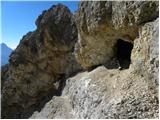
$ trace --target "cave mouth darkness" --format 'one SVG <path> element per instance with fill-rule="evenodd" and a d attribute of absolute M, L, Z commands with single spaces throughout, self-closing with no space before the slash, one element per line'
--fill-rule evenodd
<path fill-rule="evenodd" d="M 131 52 L 133 48 L 133 44 L 129 42 L 119 39 L 118 38 L 117 45 L 117 59 L 121 68 L 124 69 L 128 69 L 130 65 L 131 61 Z"/>

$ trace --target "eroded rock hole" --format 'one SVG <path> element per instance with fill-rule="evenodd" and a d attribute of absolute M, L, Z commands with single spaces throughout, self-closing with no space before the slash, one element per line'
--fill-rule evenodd
<path fill-rule="evenodd" d="M 122 69 L 126 69 L 130 67 L 129 66 L 131 62 L 131 52 L 133 48 L 133 44 L 129 42 L 127 42 L 123 40 L 119 39 L 117 42 L 117 59 L 119 63 L 119 65 Z"/>

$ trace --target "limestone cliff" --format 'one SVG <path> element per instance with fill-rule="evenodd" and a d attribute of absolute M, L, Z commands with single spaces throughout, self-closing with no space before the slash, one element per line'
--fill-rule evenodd
<path fill-rule="evenodd" d="M 104 66 L 99 67 L 90 72 L 82 72 L 71 78 L 67 79 L 65 87 L 63 91 L 62 96 L 58 97 L 53 97 L 51 101 L 47 103 L 41 112 L 35 112 L 31 118 L 68 118 L 99 119 L 134 119 L 138 118 L 141 119 L 154 118 L 158 118 L 159 111 L 158 104 L 159 106 L 158 89 L 158 28 L 158 18 L 156 21 L 147 23 L 143 26 L 140 32 L 140 37 L 134 41 L 134 47 L 132 51 L 132 58 L 133 62 L 129 69 L 120 70 L 116 69 L 108 69 Z"/>
<path fill-rule="evenodd" d="M 7 75 L 2 75 L 5 82 L 2 88 L 2 118 L 25 118 L 29 117 L 31 113 L 35 110 L 39 110 L 43 105 L 48 100 L 54 95 L 61 95 L 61 89 L 63 89 L 63 85 L 66 77 L 72 74 L 81 68 L 80 67 L 75 60 L 73 53 L 75 43 L 77 40 L 77 31 L 73 17 L 73 16 L 69 9 L 63 5 L 59 4 L 56 6 L 52 6 L 49 10 L 45 11 L 40 15 L 36 21 L 37 28 L 35 31 L 27 33 L 22 39 L 18 46 L 10 56 L 10 58 L 8 66 L 8 70 L 6 71 Z"/>
<path fill-rule="evenodd" d="M 159 54 L 158 50 L 159 32 L 159 5 L 158 1 L 122 1 L 81 1 L 78 9 L 74 16 L 70 12 L 67 7 L 60 4 L 52 7 L 48 10 L 43 12 L 36 21 L 37 29 L 23 37 L 19 45 L 11 55 L 9 64 L 2 69 L 2 117 L 7 118 L 91 118 L 158 118 L 159 107 L 158 88 Z"/>
<path fill-rule="evenodd" d="M 142 1 L 144 2 L 133 1 L 127 2 L 113 1 L 103 1 L 99 2 L 93 1 L 95 2 L 81 2 L 79 6 L 80 6 L 76 17 L 78 32 L 78 41 L 75 48 L 75 54 L 77 59 L 80 64 L 87 68 L 96 65 L 105 64 L 109 62 L 112 57 L 115 57 L 116 51 L 116 44 L 118 39 L 120 39 L 133 43 L 134 39 L 139 35 L 138 29 L 147 22 L 151 21 L 157 18 L 158 16 L 158 2 L 150 2 Z"/>

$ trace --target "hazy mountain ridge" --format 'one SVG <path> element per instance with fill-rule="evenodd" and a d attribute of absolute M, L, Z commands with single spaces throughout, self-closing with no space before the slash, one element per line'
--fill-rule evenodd
<path fill-rule="evenodd" d="M 11 53 L 13 50 L 6 45 L 5 43 L 2 43 L 0 44 L 1 48 L 1 65 L 4 65 L 8 63 L 9 57 Z"/>

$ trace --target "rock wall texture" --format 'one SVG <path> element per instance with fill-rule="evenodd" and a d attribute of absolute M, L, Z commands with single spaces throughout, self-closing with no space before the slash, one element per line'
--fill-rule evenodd
<path fill-rule="evenodd" d="M 49 97 L 53 95 L 59 95 L 60 91 L 63 87 L 63 82 L 65 78 L 74 72 L 76 72 L 80 67 L 75 60 L 73 53 L 74 45 L 77 40 L 77 31 L 74 20 L 73 21 L 73 16 L 69 9 L 60 4 L 56 6 L 52 6 L 49 10 L 45 11 L 40 15 L 36 21 L 37 28 L 35 31 L 27 33 L 22 39 L 20 43 L 14 52 L 10 56 L 8 68 L 8 76 L 4 75 L 6 81 L 4 86 L 2 90 L 2 117 L 7 118 L 25 118 L 29 116 L 36 108 L 43 106 L 43 100 L 44 102 L 48 99 L 47 96 Z"/>
<path fill-rule="evenodd" d="M 158 118 L 159 110 L 158 86 L 159 56 L 158 48 L 159 36 L 159 5 L 158 1 L 89 1 L 81 1 L 78 9 L 74 16 L 70 12 L 66 7 L 60 4 L 52 7 L 48 10 L 43 12 L 38 18 L 36 22 L 37 28 L 34 32 L 31 32 L 24 36 L 16 50 L 11 54 L 9 64 L 2 69 L 2 118 L 51 118 L 110 118 L 124 118 L 122 119 L 131 118 Z M 117 47 L 119 40 L 126 42 L 120 48 L 126 48 L 122 50 Z M 129 66 L 125 69 L 121 64 L 122 61 Z M 126 63 L 126 51 L 128 51 L 129 57 Z M 130 52 L 129 50 L 128 43 L 132 46 Z"/>
<path fill-rule="evenodd" d="M 96 65 L 104 64 L 108 62 L 112 57 L 114 57 L 116 51 L 115 46 L 116 43 L 118 39 L 122 39 L 128 41 L 133 42 L 134 40 L 138 35 L 138 28 L 144 24 L 146 22 L 153 20 L 158 17 L 158 2 L 150 2 L 142 1 L 144 2 L 133 1 L 127 2 L 109 1 L 105 1 L 97 2 L 99 1 L 96 1 L 92 2 L 81 2 L 79 6 L 79 10 L 78 10 L 76 19 L 77 23 L 78 33 L 78 38 L 79 38 L 75 48 L 75 53 L 77 60 L 83 67 L 87 68 Z"/>

